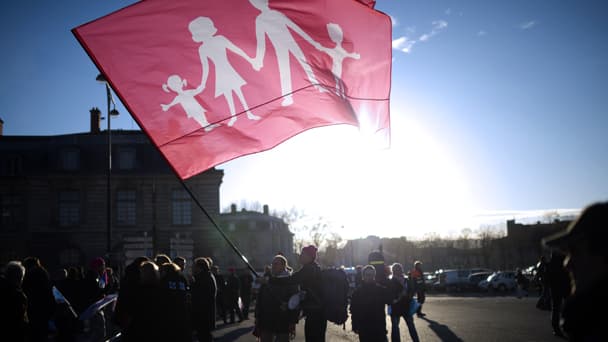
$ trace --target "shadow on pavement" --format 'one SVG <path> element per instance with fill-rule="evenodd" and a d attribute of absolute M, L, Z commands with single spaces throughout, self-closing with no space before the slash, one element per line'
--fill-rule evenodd
<path fill-rule="evenodd" d="M 445 325 L 429 319 L 425 317 L 419 318 L 429 323 L 429 328 L 439 337 L 441 341 L 448 342 L 463 342 L 463 340 L 456 335 L 449 327 Z"/>
<path fill-rule="evenodd" d="M 244 327 L 235 329 L 227 333 L 220 337 L 216 337 L 213 341 L 226 342 L 231 341 L 235 341 L 241 337 L 247 334 L 251 334 L 253 330 L 253 326 L 248 326 L 250 327 Z M 252 338 L 253 340 L 253 335 Z"/>

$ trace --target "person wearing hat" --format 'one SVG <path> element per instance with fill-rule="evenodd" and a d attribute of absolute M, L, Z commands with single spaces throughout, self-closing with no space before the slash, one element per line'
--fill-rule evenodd
<path fill-rule="evenodd" d="M 298 284 L 305 295 L 300 305 L 306 318 L 305 321 L 305 341 L 310 341 L 321 342 L 325 341 L 325 337 L 327 325 L 327 321 L 323 313 L 323 308 L 321 300 L 321 269 L 319 265 L 316 261 L 317 255 L 317 246 L 310 245 L 302 248 L 299 258 L 299 261 L 302 266 L 300 270 L 292 274 L 289 278 L 291 283 Z M 271 277 L 270 284 L 275 280 Z"/>
<path fill-rule="evenodd" d="M 608 294 L 606 290 L 608 282 L 608 249 L 605 244 L 608 238 L 608 202 L 597 202 L 584 209 L 580 216 L 563 231 L 542 240 L 544 245 L 555 250 L 563 251 L 566 255 L 564 263 L 570 274 L 572 281 L 572 289 L 570 297 L 566 301 L 563 313 L 563 330 L 571 341 L 604 341 L 606 337 L 605 324 L 608 320 Z"/>

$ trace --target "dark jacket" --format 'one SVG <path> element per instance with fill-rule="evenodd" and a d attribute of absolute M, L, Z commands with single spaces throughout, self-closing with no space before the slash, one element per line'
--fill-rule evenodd
<path fill-rule="evenodd" d="M 362 335 L 369 337 L 377 336 L 379 341 L 387 334 L 386 323 L 385 304 L 392 304 L 393 296 L 393 291 L 376 283 L 369 283 L 363 282 L 361 286 L 356 289 L 352 295 L 350 307 L 352 323 L 352 329 L 361 336 Z"/>
<path fill-rule="evenodd" d="M 216 302 L 217 288 L 215 278 L 211 272 L 204 272 L 204 271 L 194 275 L 194 282 L 191 286 L 192 300 L 192 306 L 193 326 L 195 330 L 207 329 L 210 331 L 215 329 Z"/>
<path fill-rule="evenodd" d="M 604 279 L 596 284 L 591 290 L 581 294 L 575 294 L 567 299 L 564 307 L 563 316 L 563 331 L 567 334 L 570 341 L 582 341 L 587 342 L 606 341 L 606 330 L 605 326 L 608 321 L 608 313 L 606 309 L 608 306 L 608 293 L 605 286 L 608 282 L 608 277 L 604 277 Z"/>
<path fill-rule="evenodd" d="M 10 340 L 17 341 L 26 341 L 26 337 L 28 321 L 27 310 L 27 298 L 22 289 L 11 284 L 4 277 L 0 277 L 0 328 L 4 337 Z"/>
<path fill-rule="evenodd" d="M 290 278 L 290 281 L 295 284 L 299 285 L 301 290 L 306 291 L 306 295 L 301 304 L 301 306 L 306 316 L 313 314 L 322 314 L 323 310 L 322 304 L 323 302 L 322 295 L 321 272 L 321 268 L 314 260 L 312 263 L 306 264 L 298 271 L 293 274 Z M 271 277 L 271 282 L 274 280 Z"/>
<path fill-rule="evenodd" d="M 256 326 L 261 330 L 276 333 L 289 333 L 289 325 L 297 323 L 299 310 L 289 310 L 287 304 L 291 296 L 298 293 L 298 286 L 289 281 L 289 277 L 285 276 L 274 277 L 272 282 L 262 285 L 259 291 L 255 310 Z"/>
<path fill-rule="evenodd" d="M 388 281 L 388 287 L 392 294 L 393 298 L 391 306 L 391 316 L 403 316 L 407 314 L 409 315 L 409 308 L 411 304 L 411 301 L 415 293 L 415 286 L 412 280 L 406 277 L 402 278 L 403 280 L 394 277 Z"/>

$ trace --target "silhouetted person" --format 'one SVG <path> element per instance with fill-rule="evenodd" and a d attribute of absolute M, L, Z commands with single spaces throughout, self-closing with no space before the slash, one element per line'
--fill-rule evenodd
<path fill-rule="evenodd" d="M 289 281 L 289 277 L 291 273 L 288 269 L 288 263 L 286 258 L 281 255 L 277 255 L 272 259 L 271 274 L 273 281 L 261 286 L 256 304 L 255 313 L 255 329 L 260 338 L 260 342 L 288 342 L 290 333 L 295 332 L 295 325 L 298 320 L 299 310 L 290 310 L 286 304 L 292 295 L 298 293 L 298 286 Z"/>
<path fill-rule="evenodd" d="M 356 266 L 355 283 L 355 288 L 360 286 L 362 283 L 362 271 L 363 267 L 362 265 L 358 265 Z"/>
<path fill-rule="evenodd" d="M 121 339 L 125 341 L 131 341 L 135 342 L 142 341 L 162 341 L 160 333 L 160 330 L 164 328 L 161 315 L 165 309 L 160 307 L 159 300 L 161 293 L 159 268 L 153 261 L 144 261 L 139 268 L 139 280 L 137 288 L 131 289 L 134 291 L 128 293 L 134 297 L 129 301 L 132 301 L 132 308 L 128 329 L 123 331 Z"/>
<path fill-rule="evenodd" d="M 190 288 L 186 278 L 183 275 L 179 266 L 173 263 L 166 263 L 159 267 L 160 277 L 160 293 L 157 302 L 161 310 L 161 315 L 162 327 L 160 331 L 161 341 L 192 342 L 192 333 L 191 316 L 189 308 L 189 294 Z"/>
<path fill-rule="evenodd" d="M 3 337 L 11 341 L 21 342 L 26 341 L 27 335 L 28 320 L 27 309 L 27 298 L 22 289 L 22 284 L 24 277 L 25 269 L 19 261 L 12 261 L 7 264 L 4 274 L 0 278 L 0 331 Z"/>
<path fill-rule="evenodd" d="M 216 305 L 217 313 L 222 319 L 224 324 L 228 323 L 227 319 L 226 298 L 226 281 L 224 277 L 220 272 L 218 266 L 212 266 L 212 272 L 216 281 L 217 290 L 216 301 Z"/>
<path fill-rule="evenodd" d="M 536 282 L 540 288 L 540 295 L 536 305 L 537 308 L 543 310 L 550 310 L 550 293 L 548 284 L 547 279 L 547 262 L 545 256 L 541 256 L 539 261 L 536 266 L 537 269 L 535 277 Z"/>
<path fill-rule="evenodd" d="M 235 323 L 235 313 L 241 323 L 243 320 L 243 316 L 241 310 L 239 306 L 240 288 L 241 288 L 240 281 L 238 277 L 234 268 L 229 268 L 229 275 L 226 279 L 226 286 L 225 290 L 226 302 L 226 308 L 229 314 L 230 318 L 230 323 Z"/>
<path fill-rule="evenodd" d="M 300 286 L 300 289 L 305 293 L 304 297 L 300 303 L 304 316 L 306 317 L 304 330 L 305 334 L 305 341 L 324 342 L 327 328 L 327 320 L 324 315 L 323 306 L 321 276 L 321 269 L 319 265 L 316 261 L 317 253 L 317 247 L 312 245 L 302 248 L 299 258 L 302 268 L 288 277 L 290 283 Z M 257 280 L 263 284 L 268 283 L 271 285 L 276 281 L 272 276 L 269 280 L 265 277 Z"/>
<path fill-rule="evenodd" d="M 249 311 L 251 303 L 251 299 L 252 285 L 254 279 L 250 271 L 245 271 L 245 273 L 241 274 L 239 278 L 241 286 L 241 292 L 240 294 L 242 302 L 242 313 L 245 320 L 249 319 Z"/>
<path fill-rule="evenodd" d="M 559 336 L 563 336 L 560 325 L 560 321 L 562 316 L 562 305 L 566 298 L 570 292 L 570 280 L 567 271 L 564 267 L 564 263 L 565 255 L 558 251 L 553 251 L 552 255 L 547 268 L 547 281 L 549 288 L 551 299 L 551 312 L 552 310 L 551 321 L 554 335 Z"/>
<path fill-rule="evenodd" d="M 362 275 L 363 284 L 354 290 L 352 297 L 350 307 L 353 331 L 358 334 L 360 342 L 382 342 L 387 340 L 385 305 L 392 303 L 393 297 L 393 292 L 376 282 L 376 269 L 373 265 L 368 265 L 363 268 Z"/>
<path fill-rule="evenodd" d="M 608 249 L 606 245 L 608 238 L 608 202 L 600 202 L 589 206 L 582 213 L 565 231 L 547 238 L 543 241 L 547 246 L 564 251 L 566 255 L 565 263 L 573 282 L 573 289 L 570 296 L 566 301 L 563 313 L 563 330 L 571 341 L 606 341 L 606 324 L 608 320 L 608 293 L 606 285 L 608 281 Z"/>
<path fill-rule="evenodd" d="M 192 320 L 194 329 L 200 342 L 209 342 L 213 340 L 211 332 L 215 329 L 216 307 L 216 300 L 217 288 L 215 279 L 210 270 L 209 264 L 206 258 L 196 258 L 192 268 L 194 282 L 191 285 L 192 307 Z"/>
<path fill-rule="evenodd" d="M 418 302 L 420 305 L 416 313 L 418 317 L 423 317 L 427 315 L 422 312 L 422 305 L 425 301 L 425 297 L 426 287 L 424 279 L 424 274 L 422 268 L 422 261 L 414 261 L 414 268 L 410 271 L 409 276 L 415 286 L 415 290 Z"/>
<path fill-rule="evenodd" d="M 121 285 L 115 309 L 114 320 L 122 330 L 123 339 L 130 334 L 129 333 L 135 312 L 139 309 L 136 307 L 138 304 L 138 297 L 141 286 L 141 267 L 144 262 L 151 261 L 146 257 L 138 257 L 125 268 L 125 273 L 123 277 L 120 281 Z"/>
<path fill-rule="evenodd" d="M 55 307 L 55 301 L 52 292 L 50 277 L 47 271 L 41 264 L 39 259 L 35 257 L 29 257 L 24 260 L 23 265 L 26 270 L 23 282 L 22 288 L 28 299 L 28 315 L 30 326 L 29 341 L 48 341 L 48 322 L 54 313 Z"/>
<path fill-rule="evenodd" d="M 413 279 L 408 279 L 403 272 L 403 266 L 396 262 L 392 267 L 392 273 L 393 275 L 388 284 L 389 289 L 392 291 L 393 299 L 390 307 L 391 309 L 390 315 L 391 319 L 391 342 L 401 342 L 399 325 L 402 317 L 403 317 L 407 325 L 410 336 L 414 342 L 419 342 L 419 337 L 414 322 L 413 316 L 410 312 L 410 308 L 415 291 L 415 284 L 413 283 Z"/>

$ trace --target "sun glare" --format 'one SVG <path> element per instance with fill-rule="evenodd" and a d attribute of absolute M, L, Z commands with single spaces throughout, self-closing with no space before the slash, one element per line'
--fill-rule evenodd
<path fill-rule="evenodd" d="M 344 125 L 314 129 L 299 135 L 270 151 L 236 160 L 225 165 L 225 178 L 222 187 L 222 206 L 245 199 L 269 204 L 274 209 L 288 209 L 294 206 L 312 216 L 323 217 L 338 227 L 345 227 L 338 232 L 345 238 L 355 238 L 373 235 L 392 237 L 403 236 L 422 238 L 427 233 L 433 232 L 443 235 L 459 233 L 462 228 L 466 227 L 475 210 L 468 182 L 458 160 L 454 160 L 447 145 L 416 122 L 402 119 L 392 121 L 393 130 L 400 133 L 392 137 L 392 146 L 388 149 L 373 148 L 368 134 L 363 134 L 355 127 Z"/>

